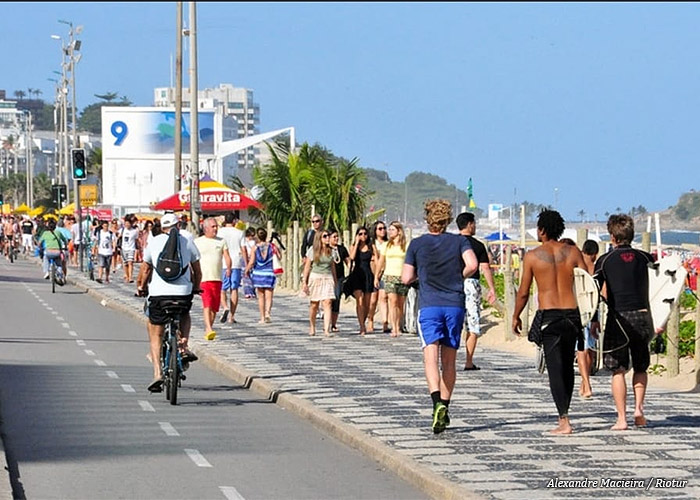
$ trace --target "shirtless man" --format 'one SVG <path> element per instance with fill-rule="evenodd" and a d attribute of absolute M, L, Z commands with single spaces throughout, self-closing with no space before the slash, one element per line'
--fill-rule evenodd
<path fill-rule="evenodd" d="M 527 253 L 523 261 L 523 276 L 516 298 L 516 303 L 512 321 L 514 334 L 520 335 L 522 327 L 520 315 L 528 301 L 533 276 L 538 286 L 538 309 L 535 324 L 540 318 L 545 358 L 551 392 L 559 414 L 558 426 L 549 432 L 553 434 L 572 434 L 572 429 L 568 416 L 568 412 L 574 385 L 574 350 L 582 334 L 581 322 L 573 287 L 574 267 L 587 269 L 579 248 L 557 241 L 565 229 L 564 220 L 558 212 L 549 210 L 539 213 L 537 227 L 538 240 L 542 242 L 541 246 Z"/>

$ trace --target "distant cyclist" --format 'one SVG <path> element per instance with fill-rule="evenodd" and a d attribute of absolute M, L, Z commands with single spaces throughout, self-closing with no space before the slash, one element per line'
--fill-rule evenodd
<path fill-rule="evenodd" d="M 60 265 L 63 272 L 64 277 L 66 273 L 66 259 L 67 241 L 63 234 L 56 230 L 56 220 L 50 219 L 47 224 L 46 230 L 43 231 L 39 240 L 39 244 L 44 250 L 43 267 L 44 273 L 44 279 L 49 279 L 49 260 L 53 259 L 57 261 L 57 265 Z M 64 284 L 61 279 L 56 283 L 62 286 Z"/>
<path fill-rule="evenodd" d="M 180 235 L 180 251 L 183 263 L 189 264 L 190 269 L 172 283 L 162 279 L 157 272 L 152 273 L 157 261 L 169 238 L 169 232 L 179 223 L 176 214 L 165 214 L 161 220 L 162 233 L 154 237 L 144 251 L 143 260 L 137 280 L 137 291 L 140 296 L 148 296 L 145 310 L 148 321 L 147 327 L 150 343 L 150 356 L 153 366 L 154 379 L 148 386 L 149 392 L 161 392 L 163 383 L 160 362 L 160 351 L 165 324 L 169 321 L 162 302 L 175 300 L 179 302 L 186 311 L 180 318 L 181 347 L 184 351 L 183 362 L 191 362 L 199 359 L 187 348 L 191 325 L 190 311 L 194 292 L 199 291 L 202 274 L 199 261 L 200 257 L 199 251 L 192 240 Z"/>

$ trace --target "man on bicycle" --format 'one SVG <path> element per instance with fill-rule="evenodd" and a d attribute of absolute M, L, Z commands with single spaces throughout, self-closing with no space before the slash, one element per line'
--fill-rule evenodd
<path fill-rule="evenodd" d="M 18 231 L 17 225 L 15 220 L 14 215 L 10 215 L 4 224 L 4 236 L 5 238 L 4 255 L 9 257 L 9 253 L 12 248 L 15 244 L 15 235 Z"/>
<path fill-rule="evenodd" d="M 66 265 L 65 252 L 67 249 L 67 241 L 63 234 L 56 230 L 56 220 L 50 219 L 47 224 L 46 230 L 41 235 L 39 242 L 39 246 L 44 249 L 43 265 L 44 279 L 49 279 L 49 260 L 54 259 L 60 264 L 64 277 L 66 274 Z M 60 280 L 56 283 L 62 286 L 64 282 Z"/>
<path fill-rule="evenodd" d="M 150 344 L 150 356 L 153 366 L 154 378 L 147 388 L 151 392 L 161 392 L 163 383 L 160 362 L 160 351 L 165 324 L 171 319 L 167 317 L 163 302 L 175 300 L 179 302 L 184 312 L 180 318 L 181 348 L 183 349 L 182 362 L 196 362 L 197 358 L 187 347 L 191 327 L 190 310 L 194 293 L 198 293 L 201 281 L 200 254 L 193 242 L 178 233 L 182 262 L 189 265 L 190 269 L 177 279 L 171 282 L 164 281 L 159 274 L 152 272 L 168 240 L 170 231 L 179 223 L 176 214 L 169 213 L 163 216 L 161 223 L 162 234 L 153 238 L 144 251 L 143 260 L 137 280 L 137 295 L 148 297 L 144 308 L 148 321 L 147 327 Z"/>

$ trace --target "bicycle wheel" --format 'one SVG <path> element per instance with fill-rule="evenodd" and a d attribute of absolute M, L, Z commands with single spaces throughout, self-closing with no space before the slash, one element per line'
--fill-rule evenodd
<path fill-rule="evenodd" d="M 9 257 L 10 263 L 13 263 L 14 261 L 14 248 L 11 244 L 10 246 L 9 251 Z"/>
<path fill-rule="evenodd" d="M 160 363 L 163 382 L 165 390 L 165 394 L 166 400 L 170 400 L 170 381 L 168 363 L 168 349 L 169 327 L 170 326 L 166 325 L 163 339 L 161 344 L 160 359 Z"/>
<path fill-rule="evenodd" d="M 54 262 L 52 260 L 50 267 L 50 278 L 52 286 L 52 293 L 55 293 L 56 285 L 56 266 Z"/>
<path fill-rule="evenodd" d="M 169 349 L 170 353 L 169 362 L 169 369 L 170 389 L 169 400 L 171 405 L 177 405 L 177 395 L 180 377 L 180 373 L 178 363 L 178 350 L 177 335 L 173 334 L 169 336 Z"/>

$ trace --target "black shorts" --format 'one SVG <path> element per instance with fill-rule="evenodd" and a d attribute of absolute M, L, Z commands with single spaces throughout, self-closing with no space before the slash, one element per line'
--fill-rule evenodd
<path fill-rule="evenodd" d="M 144 311 L 150 322 L 155 325 L 166 325 L 171 319 L 167 312 L 169 310 L 174 310 L 179 311 L 180 315 L 179 319 L 181 320 L 183 316 L 189 312 L 191 308 L 193 299 L 193 294 L 186 296 L 163 296 L 149 297 L 145 302 L 144 307 Z"/>
<path fill-rule="evenodd" d="M 649 344 L 654 337 L 655 333 L 653 326 L 653 320 L 649 311 L 621 311 L 616 314 L 610 311 L 607 319 L 603 343 L 604 355 L 604 366 L 614 372 L 622 369 L 629 370 L 631 356 L 633 370 L 638 373 L 646 372 L 650 364 Z"/>

